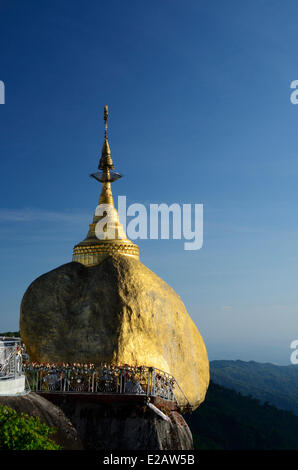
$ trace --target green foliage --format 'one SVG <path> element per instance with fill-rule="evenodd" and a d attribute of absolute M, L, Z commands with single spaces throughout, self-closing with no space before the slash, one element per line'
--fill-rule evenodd
<path fill-rule="evenodd" d="M 206 398 L 202 405 L 191 414 L 185 417 L 193 434 L 195 448 L 202 449 L 298 449 L 298 417 L 291 412 L 278 409 L 267 403 L 262 405 L 257 399 L 244 396 L 237 392 L 225 388 L 216 384 L 211 381 Z"/>
<path fill-rule="evenodd" d="M 60 450 L 60 446 L 50 439 L 50 435 L 56 431 L 43 423 L 42 423 L 39 417 L 33 417 L 23 413 L 18 413 L 7 406 L 0 405 L 0 450 Z"/>

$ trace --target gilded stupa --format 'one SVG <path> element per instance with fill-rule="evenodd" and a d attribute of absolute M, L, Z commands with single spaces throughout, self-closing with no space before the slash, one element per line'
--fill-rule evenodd
<path fill-rule="evenodd" d="M 121 176 L 114 169 L 107 133 L 108 110 L 105 106 L 105 136 L 98 172 L 91 175 L 102 184 L 102 188 L 98 208 L 105 208 L 109 215 L 108 219 L 114 231 L 114 236 L 97 238 L 96 225 L 105 215 L 104 211 L 96 211 L 86 238 L 74 247 L 73 261 L 44 274 L 31 283 L 23 297 L 21 306 L 20 327 L 21 335 L 31 360 L 43 363 L 101 363 L 153 367 L 164 371 L 174 376 L 181 389 L 175 390 L 181 403 L 190 404 L 194 410 L 204 399 L 209 382 L 209 363 L 205 344 L 196 326 L 190 317 L 179 295 L 164 281 L 139 261 L 139 247 L 127 239 L 115 208 L 110 184 Z"/>
<path fill-rule="evenodd" d="M 96 225 L 104 215 L 98 215 L 95 213 L 86 238 L 74 247 L 73 257 L 73 261 L 79 262 L 87 266 L 93 266 L 98 264 L 107 256 L 113 254 L 119 254 L 133 257 L 139 260 L 139 247 L 127 239 L 122 226 L 119 221 L 119 217 L 114 205 L 113 197 L 111 189 L 111 183 L 122 176 L 118 173 L 113 172 L 114 166 L 109 145 L 107 132 L 108 124 L 108 107 L 107 104 L 104 108 L 105 131 L 104 138 L 104 143 L 102 149 L 101 156 L 98 168 L 101 171 L 90 175 L 102 183 L 102 189 L 99 201 L 99 206 L 103 205 L 107 205 L 109 210 L 108 214 L 109 220 L 108 219 L 109 226 L 114 232 L 113 238 L 106 236 L 105 239 L 99 239 L 96 233 Z"/>

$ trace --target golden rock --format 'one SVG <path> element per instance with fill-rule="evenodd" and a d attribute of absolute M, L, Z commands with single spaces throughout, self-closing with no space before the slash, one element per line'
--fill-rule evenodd
<path fill-rule="evenodd" d="M 98 266 L 87 267 L 79 263 L 69 263 L 39 277 L 29 286 L 22 300 L 20 326 L 21 334 L 31 360 L 41 362 L 82 362 L 142 365 L 161 369 L 173 375 L 192 406 L 196 408 L 204 399 L 209 382 L 209 364 L 206 349 L 200 333 L 188 314 L 184 305 L 177 293 L 160 278 L 138 260 L 120 255 L 106 257 Z M 184 396 L 177 390 L 177 397 L 181 403 L 185 402 Z"/>

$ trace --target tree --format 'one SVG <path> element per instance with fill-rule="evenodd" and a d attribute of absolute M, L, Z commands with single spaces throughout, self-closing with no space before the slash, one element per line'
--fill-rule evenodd
<path fill-rule="evenodd" d="M 50 435 L 54 433 L 55 429 L 51 428 L 41 421 L 39 417 L 30 416 L 22 412 L 18 413 L 14 410 L 7 406 L 0 405 L 0 450 L 61 450 L 60 446 L 50 439 Z"/>

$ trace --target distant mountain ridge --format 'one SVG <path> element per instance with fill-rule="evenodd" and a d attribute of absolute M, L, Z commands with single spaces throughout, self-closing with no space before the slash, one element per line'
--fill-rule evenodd
<path fill-rule="evenodd" d="M 258 399 L 262 403 L 269 403 L 281 409 L 288 410 L 298 415 L 298 366 L 294 365 L 284 366 L 280 366 L 269 363 L 260 363 L 253 361 L 246 362 L 239 360 L 216 360 L 210 362 L 210 375 L 213 382 L 227 388 L 241 393 L 242 395 L 251 396 Z"/>

